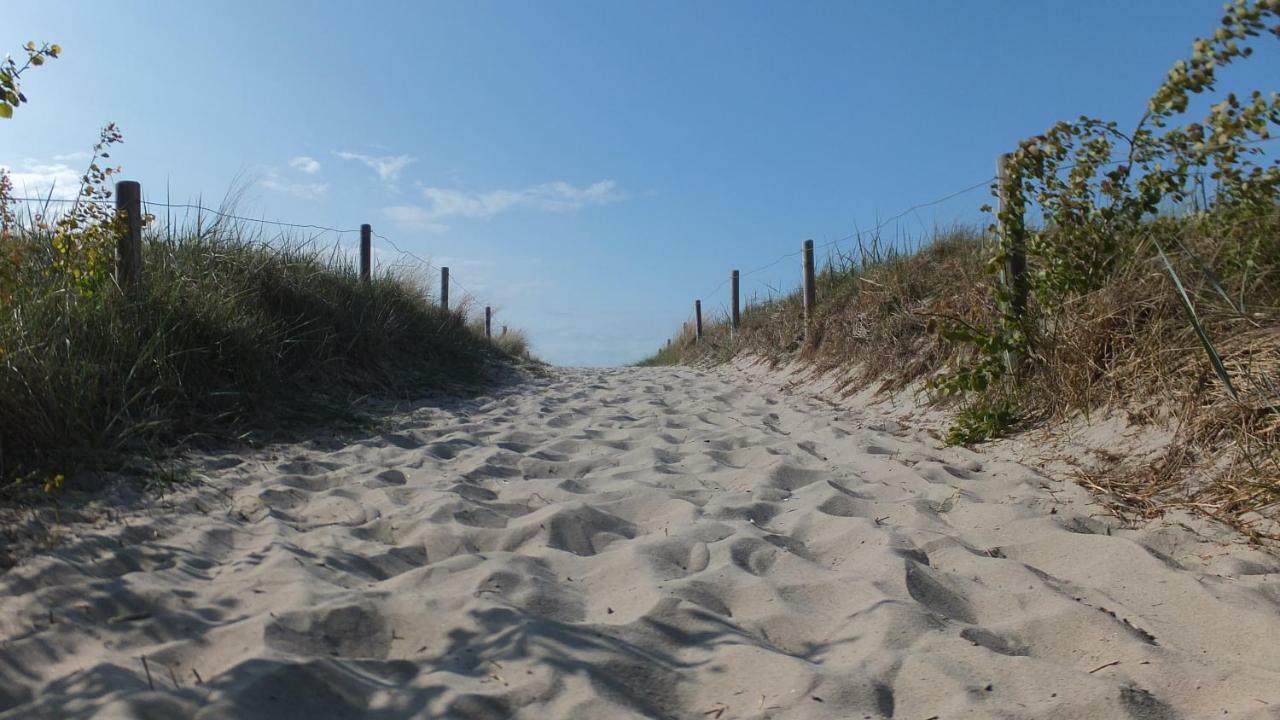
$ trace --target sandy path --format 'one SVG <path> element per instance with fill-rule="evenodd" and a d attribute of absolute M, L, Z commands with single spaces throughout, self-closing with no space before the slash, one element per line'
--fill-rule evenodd
<path fill-rule="evenodd" d="M 318 442 L 208 461 L 208 477 L 229 495 L 185 490 L 178 503 L 208 512 L 143 512 L 73 531 L 63 548 L 31 557 L 0 577 L 0 717 L 297 718 L 942 718 L 1280 718 L 1280 561 L 1261 551 L 1208 543 L 1182 527 L 1118 530 L 1076 486 L 1049 482 L 1024 466 L 949 447 L 867 409 L 838 409 L 734 375 L 683 369 L 562 370 L 491 397 L 405 412 L 388 432 L 346 442 Z"/>

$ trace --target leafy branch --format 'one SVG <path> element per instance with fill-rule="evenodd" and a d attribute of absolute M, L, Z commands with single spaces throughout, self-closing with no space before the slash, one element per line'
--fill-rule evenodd
<path fill-rule="evenodd" d="M 60 45 L 44 43 L 38 46 L 31 40 L 24 47 L 26 54 L 26 61 L 20 67 L 14 58 L 7 54 L 0 63 L 0 118 L 11 118 L 16 107 L 27 102 L 27 98 L 20 89 L 19 81 L 22 74 L 31 67 L 43 65 L 47 59 L 57 59 L 61 53 Z"/>
<path fill-rule="evenodd" d="M 1010 281 L 994 284 L 998 317 L 987 329 L 942 324 L 942 337 L 974 347 L 977 358 L 930 383 L 942 395 L 984 391 L 1010 373 L 1009 357 L 1034 358 L 1036 320 L 1062 310 L 1066 302 L 1101 287 L 1122 263 L 1150 250 L 1150 245 L 1134 241 L 1165 204 L 1185 202 L 1194 190 L 1193 180 L 1207 175 L 1215 185 L 1214 211 L 1224 218 L 1274 212 L 1280 192 L 1280 161 L 1267 162 L 1259 144 L 1271 138 L 1272 127 L 1280 125 L 1280 93 L 1255 91 L 1243 98 L 1229 92 L 1197 122 L 1177 122 L 1189 110 L 1192 95 L 1213 92 L 1222 69 L 1253 55 L 1252 39 L 1268 33 L 1280 39 L 1280 0 L 1238 0 L 1226 6 L 1220 24 L 1211 37 L 1196 39 L 1189 57 L 1177 61 L 1147 103 L 1146 110 L 1132 130 L 1124 131 L 1114 122 L 1083 116 L 1073 122 L 1059 122 L 1043 134 L 1024 140 L 1007 158 L 1004 202 L 997 216 L 1001 238 L 989 269 L 1003 269 L 1014 251 L 1013 238 L 1024 238 L 1028 268 L 1025 280 L 1036 307 L 1024 308 Z M 1155 246 L 1184 309 L 1214 368 L 1232 398 L 1236 392 L 1182 281 L 1157 240 Z M 1040 226 L 1032 232 L 1026 225 L 1026 212 L 1033 204 L 1040 210 Z"/>

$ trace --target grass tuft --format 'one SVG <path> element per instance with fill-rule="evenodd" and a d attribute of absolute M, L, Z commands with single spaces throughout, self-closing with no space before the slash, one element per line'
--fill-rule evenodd
<path fill-rule="evenodd" d="M 523 353 L 525 343 L 492 343 L 469 327 L 462 312 L 442 310 L 433 303 L 419 279 L 403 272 L 382 273 L 370 283 L 361 283 L 356 269 L 344 255 L 303 241 L 262 242 L 243 227 L 225 224 L 150 235 L 145 240 L 143 290 L 129 297 L 110 281 L 86 294 L 52 274 L 53 252 L 48 234 L 24 229 L 10 238 L 8 275 L 0 319 L 0 472 L 10 492 L 36 486 L 65 473 L 71 485 L 94 482 L 91 470 L 118 467 L 124 458 L 152 453 L 156 448 L 258 437 L 283 426 L 353 417 L 350 400 L 366 394 L 398 394 L 481 380 L 487 367 Z"/>

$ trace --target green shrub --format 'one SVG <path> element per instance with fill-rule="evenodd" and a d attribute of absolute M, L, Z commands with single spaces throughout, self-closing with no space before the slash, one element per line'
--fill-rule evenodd
<path fill-rule="evenodd" d="M 1011 403 L 1006 400 L 1000 401 L 983 400 L 969 405 L 960 410 L 955 417 L 947 435 L 946 442 L 950 445 L 972 445 L 1007 435 L 1014 429 L 1019 420 Z"/>

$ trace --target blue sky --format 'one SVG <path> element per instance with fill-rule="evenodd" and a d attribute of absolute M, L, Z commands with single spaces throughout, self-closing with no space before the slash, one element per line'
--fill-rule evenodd
<path fill-rule="evenodd" d="M 459 283 L 498 310 L 498 322 L 529 330 L 537 353 L 558 364 L 605 365 L 634 361 L 660 345 L 690 313 L 696 296 L 711 310 L 727 303 L 727 286 L 710 295 L 733 267 L 748 271 L 796 249 L 806 237 L 822 243 L 849 235 L 920 201 L 930 200 L 990 177 L 997 155 L 1059 120 L 1089 114 L 1132 123 L 1172 62 L 1218 22 L 1218 0 L 950 2 L 278 2 L 88 3 L 49 0 L 5 4 L 0 48 L 16 52 L 26 40 L 60 42 L 65 55 L 23 79 L 30 102 L 0 126 L 0 163 L 31 184 L 75 176 L 102 123 L 118 121 L 127 139 L 113 156 L 153 200 L 219 199 L 238 178 L 251 183 L 238 209 L 255 216 L 352 228 L 365 221 L 404 248 L 450 267 Z M 915 213 L 886 228 L 889 237 L 957 221 L 979 221 L 984 189 Z M 1230 73 L 1231 83 L 1273 89 L 1278 53 L 1266 45 L 1256 58 Z M 799 263 L 791 259 L 743 280 L 746 295 L 794 287 Z"/>

